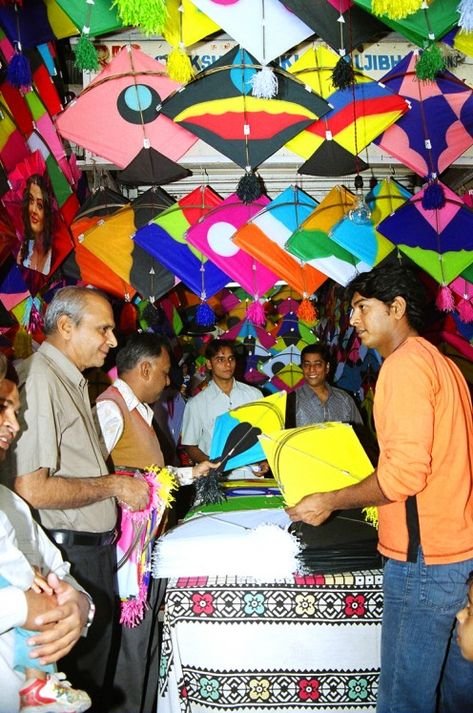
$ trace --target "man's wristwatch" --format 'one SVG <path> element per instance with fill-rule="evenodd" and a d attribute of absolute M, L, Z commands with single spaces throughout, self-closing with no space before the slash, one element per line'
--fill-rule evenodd
<path fill-rule="evenodd" d="M 81 635 L 82 637 L 86 637 L 91 626 L 94 620 L 96 608 L 94 603 L 91 597 L 88 593 L 84 592 L 83 593 L 87 598 L 89 602 L 89 608 L 86 622 L 82 630 Z"/>

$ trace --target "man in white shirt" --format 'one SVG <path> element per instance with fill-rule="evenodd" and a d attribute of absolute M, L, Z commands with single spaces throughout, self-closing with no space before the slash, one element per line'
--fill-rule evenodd
<path fill-rule="evenodd" d="M 233 341 L 221 339 L 214 339 L 207 345 L 205 353 L 207 369 L 211 372 L 212 379 L 207 387 L 188 402 L 184 412 L 182 435 L 182 445 L 193 462 L 198 463 L 208 459 L 215 421 L 218 416 L 234 408 L 263 398 L 261 392 L 256 388 L 237 381 L 234 377 L 236 365 L 236 357 Z M 237 468 L 230 472 L 229 478 L 233 480 L 254 478 L 256 473 L 259 477 L 269 470 L 267 461 L 262 461 L 257 467 L 257 472 L 250 467 Z"/>
<path fill-rule="evenodd" d="M 170 356 L 166 343 L 153 333 L 136 333 L 129 337 L 126 343 L 117 353 L 116 362 L 118 377 L 97 399 L 96 413 L 107 454 L 111 456 L 115 469 L 120 467 L 146 469 L 153 465 L 164 466 L 164 460 L 158 438 L 153 427 L 153 411 L 149 404 L 155 403 L 169 382 Z M 148 608 L 141 623 L 135 628 L 122 627 L 121 640 L 113 688 L 121 692 L 122 700 L 116 702 L 111 709 L 114 713 L 154 713 L 156 706 L 159 650 L 157 616 L 161 599 L 158 582 L 152 580 L 149 591 Z M 207 473 L 211 463 L 205 461 L 193 467 L 181 468 L 166 467 L 174 473 L 180 483 L 184 485 Z"/>
<path fill-rule="evenodd" d="M 7 586 L 0 589 L 0 679 L 2 690 L 0 697 L 0 713 L 14 713 L 20 709 L 19 691 L 25 680 L 24 672 L 13 669 L 13 660 L 15 628 L 21 626 L 38 632 L 34 637 L 35 655 L 44 663 L 55 662 L 69 652 L 80 636 L 87 624 L 92 622 L 93 607 L 90 599 L 69 574 L 69 564 L 63 561 L 60 553 L 33 519 L 26 503 L 6 487 L 0 485 L 0 533 L 2 537 L 2 545 L 0 553 L 0 575 L 8 581 L 25 581 L 23 586 Z M 15 383 L 9 379 L 3 378 L 6 371 L 6 359 L 0 352 L 0 461 L 4 460 L 7 451 L 18 431 L 17 412 L 19 408 L 19 394 Z M 30 583 L 33 565 L 40 567 L 43 572 L 48 573 L 48 582 L 54 592 L 53 596 L 32 591 Z M 48 629 L 41 628 L 48 623 Z M 14 566 L 14 578 L 11 570 Z"/>

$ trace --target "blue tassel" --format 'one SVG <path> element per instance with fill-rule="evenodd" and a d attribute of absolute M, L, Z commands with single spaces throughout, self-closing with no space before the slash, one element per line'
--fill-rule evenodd
<path fill-rule="evenodd" d="M 7 78 L 10 84 L 18 88 L 26 87 L 27 88 L 31 86 L 32 82 L 32 77 L 30 65 L 28 60 L 23 53 L 16 51 L 8 66 L 7 73 Z"/>
<path fill-rule="evenodd" d="M 443 188 L 437 181 L 432 181 L 425 190 L 422 197 L 422 207 L 426 210 L 434 210 L 442 208 L 445 204 L 446 200 Z"/>
<path fill-rule="evenodd" d="M 196 323 L 200 326 L 210 327 L 215 325 L 215 314 L 212 309 L 207 302 L 203 301 L 198 307 L 196 311 Z"/>

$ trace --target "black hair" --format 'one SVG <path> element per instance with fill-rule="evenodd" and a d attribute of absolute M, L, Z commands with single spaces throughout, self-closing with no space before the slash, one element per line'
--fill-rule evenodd
<path fill-rule="evenodd" d="M 237 355 L 236 354 L 234 341 L 223 339 L 212 339 L 207 345 L 205 351 L 205 358 L 210 361 L 214 357 L 224 348 L 229 348 L 233 356 Z"/>
<path fill-rule="evenodd" d="M 346 286 L 346 298 L 351 301 L 355 292 L 366 298 L 375 298 L 390 306 L 396 297 L 401 296 L 406 302 L 406 315 L 409 325 L 418 332 L 422 331 L 425 321 L 426 291 L 417 273 L 410 265 L 396 258 L 388 260 L 374 268 L 369 272 L 359 274 Z"/>
<path fill-rule="evenodd" d="M 130 371 L 137 366 L 140 361 L 147 358 L 160 357 L 164 349 L 169 355 L 170 351 L 167 342 L 164 338 L 151 332 L 133 333 L 118 351 L 116 357 L 116 364 L 118 376 Z"/>
<path fill-rule="evenodd" d="M 322 360 L 326 363 L 330 363 L 332 356 L 331 352 L 329 348 L 326 344 L 320 342 L 318 343 L 310 344 L 305 346 L 301 351 L 300 357 L 301 365 L 306 354 L 319 354 Z"/>

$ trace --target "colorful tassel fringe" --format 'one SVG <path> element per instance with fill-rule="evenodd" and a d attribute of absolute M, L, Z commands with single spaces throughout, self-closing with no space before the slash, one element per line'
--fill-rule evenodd
<path fill-rule="evenodd" d="M 347 88 L 355 84 L 355 72 L 350 58 L 340 57 L 333 70 L 331 77 L 334 88 L 335 87 L 342 90 Z"/>
<path fill-rule="evenodd" d="M 261 70 L 252 75 L 250 82 L 252 89 L 252 95 L 258 98 L 267 99 L 271 99 L 277 96 L 278 90 L 278 80 L 272 68 L 268 66 L 263 66 Z"/>
<path fill-rule="evenodd" d="M 32 83 L 32 79 L 31 68 L 27 57 L 19 50 L 17 50 L 11 59 L 7 71 L 7 78 L 10 84 L 14 87 L 28 89 Z"/>
<path fill-rule="evenodd" d="M 430 182 L 423 194 L 422 199 L 422 207 L 426 210 L 436 210 L 442 208 L 445 204 L 446 200 L 444 191 L 441 185 L 435 180 Z"/>
<path fill-rule="evenodd" d="M 96 71 L 99 67 L 98 56 L 95 48 L 89 37 L 86 33 L 82 33 L 77 43 L 74 48 L 74 65 L 78 70 L 85 71 Z"/>
<path fill-rule="evenodd" d="M 465 32 L 469 33 L 473 32 L 473 0 L 461 0 L 458 6 L 457 10 L 460 15 L 458 23 L 459 27 Z"/>
<path fill-rule="evenodd" d="M 370 506 L 362 509 L 362 513 L 364 514 L 365 520 L 371 524 L 378 529 L 379 521 L 378 510 L 376 506 Z"/>
<path fill-rule="evenodd" d="M 306 296 L 301 302 L 298 308 L 297 313 L 298 318 L 310 326 L 314 325 L 317 319 L 317 314 L 314 307 L 312 302 Z"/>
<path fill-rule="evenodd" d="M 255 173 L 247 171 L 240 179 L 236 190 L 236 194 L 241 201 L 246 204 L 249 204 L 260 198 L 263 193 L 263 189 L 261 181 Z"/>
<path fill-rule="evenodd" d="M 470 298 L 469 300 L 468 295 L 464 295 L 458 304 L 457 309 L 460 320 L 465 323 L 469 323 L 473 322 L 473 306 Z"/>
<path fill-rule="evenodd" d="M 398 20 L 403 19 L 415 13 L 421 9 L 422 5 L 422 0 L 372 0 L 371 11 L 373 15 L 381 16 L 384 15 L 393 20 Z"/>
<path fill-rule="evenodd" d="M 448 312 L 452 312 L 455 308 L 455 301 L 451 289 L 446 285 L 442 285 L 437 295 L 435 303 L 437 307 L 440 311 Z"/>
<path fill-rule="evenodd" d="M 259 326 L 264 326 L 266 323 L 266 316 L 263 304 L 259 300 L 255 300 L 249 304 L 246 310 L 246 318 L 253 324 Z"/>
<path fill-rule="evenodd" d="M 196 323 L 200 326 L 211 327 L 215 325 L 216 318 L 214 312 L 208 303 L 203 300 L 196 310 Z"/>
<path fill-rule="evenodd" d="M 190 81 L 193 77 L 194 73 L 190 59 L 185 50 L 184 46 L 181 43 L 180 45 L 173 47 L 167 58 L 167 66 L 168 76 L 175 81 L 184 84 Z"/>
<path fill-rule="evenodd" d="M 427 49 L 423 51 L 416 63 L 415 70 L 417 78 L 423 81 L 430 81 L 434 80 L 438 73 L 444 70 L 446 65 L 445 59 L 437 44 L 433 44 Z"/>
<path fill-rule="evenodd" d="M 117 7 L 119 16 L 124 26 L 138 26 L 143 30 L 145 34 L 162 34 L 168 17 L 168 13 L 165 0 L 116 0 L 111 7 Z"/>

